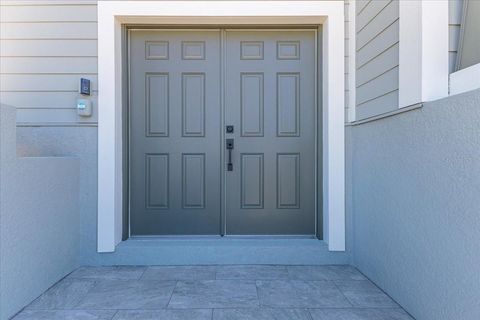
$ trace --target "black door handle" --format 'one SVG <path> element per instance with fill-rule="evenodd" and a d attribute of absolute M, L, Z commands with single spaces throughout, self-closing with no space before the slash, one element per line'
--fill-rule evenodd
<path fill-rule="evenodd" d="M 226 148 L 228 151 L 228 158 L 227 171 L 233 171 L 232 155 L 232 151 L 234 148 L 234 139 L 226 139 Z"/>

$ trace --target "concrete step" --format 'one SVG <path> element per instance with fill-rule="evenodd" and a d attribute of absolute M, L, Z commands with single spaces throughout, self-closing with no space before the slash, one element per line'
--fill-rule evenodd
<path fill-rule="evenodd" d="M 311 238 L 285 237 L 179 237 L 146 238 L 132 238 L 119 244 L 114 253 L 105 253 L 97 255 L 93 265 L 212 265 L 235 264 L 273 264 L 296 265 L 317 265 L 348 264 L 350 261 L 348 252 L 330 252 L 327 245 L 324 241 Z"/>

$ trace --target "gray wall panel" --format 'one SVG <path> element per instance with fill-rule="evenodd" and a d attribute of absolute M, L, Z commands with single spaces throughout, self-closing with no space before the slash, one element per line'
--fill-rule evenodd
<path fill-rule="evenodd" d="M 480 319 L 480 280 L 478 270 L 480 263 L 480 221 L 479 217 L 480 205 L 478 198 L 480 191 L 480 139 L 478 127 L 480 120 L 480 90 L 470 92 L 423 104 L 423 108 L 379 120 L 347 128 L 347 137 L 351 137 L 347 150 L 347 168 L 352 168 L 352 176 L 346 187 L 352 184 L 351 205 L 354 221 L 354 264 L 368 277 L 399 303 L 416 319 L 429 320 Z"/>
<path fill-rule="evenodd" d="M 29 156 L 17 156 L 16 134 L 14 109 L 1 105 L 0 110 L 0 222 L 0 320 L 7 320 L 47 289 L 79 266 L 80 221 L 79 208 L 79 160 L 73 157 L 58 157 L 53 154 L 38 154 L 32 147 Z"/>

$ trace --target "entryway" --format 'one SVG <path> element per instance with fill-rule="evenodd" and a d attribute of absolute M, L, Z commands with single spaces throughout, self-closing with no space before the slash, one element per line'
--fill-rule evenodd
<path fill-rule="evenodd" d="M 162 319 L 217 320 L 229 319 L 234 320 L 264 319 L 319 320 L 357 319 L 365 320 L 382 319 L 414 320 L 400 306 L 352 266 L 345 265 L 329 266 L 241 265 L 212 266 L 151 266 L 81 267 L 56 284 L 28 306 L 13 320 L 54 319 L 109 319 L 120 320 L 141 319 L 145 320 Z"/>
<path fill-rule="evenodd" d="M 317 29 L 130 29 L 128 57 L 129 75 L 129 169 L 130 235 L 316 235 L 317 139 Z"/>

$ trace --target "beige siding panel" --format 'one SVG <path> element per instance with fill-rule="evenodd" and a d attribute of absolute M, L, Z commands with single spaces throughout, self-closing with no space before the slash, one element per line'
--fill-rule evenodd
<path fill-rule="evenodd" d="M 1 73 L 23 73 L 27 74 L 46 73 L 50 74 L 53 73 L 71 73 L 86 74 L 97 73 L 97 57 L 40 57 L 42 58 L 34 57 L 6 57 L 2 59 Z"/>
<path fill-rule="evenodd" d="M 377 16 L 392 0 L 377 0 L 371 2 L 356 18 L 356 29 L 358 33 L 361 30 Z"/>
<path fill-rule="evenodd" d="M 41 74 L 34 75 L 28 74 L 9 74 L 7 75 L 0 75 L 0 91 L 78 91 L 79 82 L 81 77 L 83 77 L 91 80 L 92 90 L 97 90 L 97 75 L 87 75 Z"/>
<path fill-rule="evenodd" d="M 357 69 L 356 80 L 356 86 L 359 86 L 367 82 L 389 70 L 399 65 L 399 44 L 397 43 L 372 60 L 368 63 Z"/>
<path fill-rule="evenodd" d="M 399 19 L 391 25 L 361 49 L 356 52 L 356 69 L 360 68 L 364 65 L 369 62 L 374 58 L 378 56 L 396 44 L 398 44 L 399 34 Z"/>
<path fill-rule="evenodd" d="M 96 104 L 93 107 L 93 113 L 92 117 L 78 117 L 76 109 L 29 109 L 17 108 L 17 122 L 20 123 L 95 123 L 98 121 Z"/>
<path fill-rule="evenodd" d="M 58 5 L 75 5 L 73 6 L 82 5 L 96 5 L 98 0 L 1 0 L 1 6 L 36 6 L 53 5 L 57 6 Z"/>
<path fill-rule="evenodd" d="M 0 34 L 0 39 L 97 39 L 97 23 L 93 22 L 82 23 L 72 22 L 65 23 L 1 23 L 0 26 L 1 31 Z"/>
<path fill-rule="evenodd" d="M 0 50 L 2 61 L 0 80 L 0 89 L 3 102 L 17 107 L 17 122 L 24 124 L 42 124 L 75 125 L 84 123 L 95 125 L 98 119 L 97 114 L 98 89 L 97 82 L 97 12 L 96 1 L 70 0 L 51 1 L 47 0 L 37 0 L 35 1 L 14 1 L 2 2 L 1 13 L 0 36 L 2 43 Z M 89 97 L 93 104 L 93 117 L 84 117 L 77 116 L 76 99 L 83 97 L 77 92 L 80 76 L 92 80 L 93 95 Z"/>
<path fill-rule="evenodd" d="M 80 96 L 77 91 L 73 92 L 50 92 L 45 92 L 2 92 L 2 102 L 6 104 L 22 108 L 39 109 L 68 108 L 76 107 L 76 99 Z M 97 96 L 97 92 L 89 98 L 94 102 L 96 106 Z"/>
<path fill-rule="evenodd" d="M 381 32 L 398 19 L 399 15 L 399 8 L 398 1 L 394 1 L 389 3 L 381 13 L 373 18 L 370 23 L 363 28 L 359 33 L 357 29 L 357 51 L 364 46 Z"/>
<path fill-rule="evenodd" d="M 0 11 L 0 19 L 4 22 L 62 22 L 60 21 L 68 22 L 72 22 L 76 21 L 81 22 L 97 22 L 97 6 L 93 5 L 72 5 L 64 6 L 60 5 L 56 6 L 48 5 L 50 6 L 36 6 L 34 7 L 26 5 L 27 6 L 4 6 Z"/>
<path fill-rule="evenodd" d="M 14 57 L 75 57 L 96 57 L 98 53 L 97 44 L 97 40 L 60 40 L 6 40 L 2 41 L 2 46 L 0 46 L 0 56 L 5 57 L 9 56 Z"/>
<path fill-rule="evenodd" d="M 398 107 L 398 90 L 396 90 L 387 94 L 377 98 L 378 99 L 371 100 L 361 105 L 357 106 L 356 113 L 358 121 L 359 120 L 365 119 L 385 113 L 396 110 Z"/>
<path fill-rule="evenodd" d="M 357 106 L 370 100 L 374 99 L 392 91 L 398 90 L 398 75 L 399 68 L 395 66 L 395 68 L 368 82 L 358 87 L 356 91 L 357 102 Z"/>

